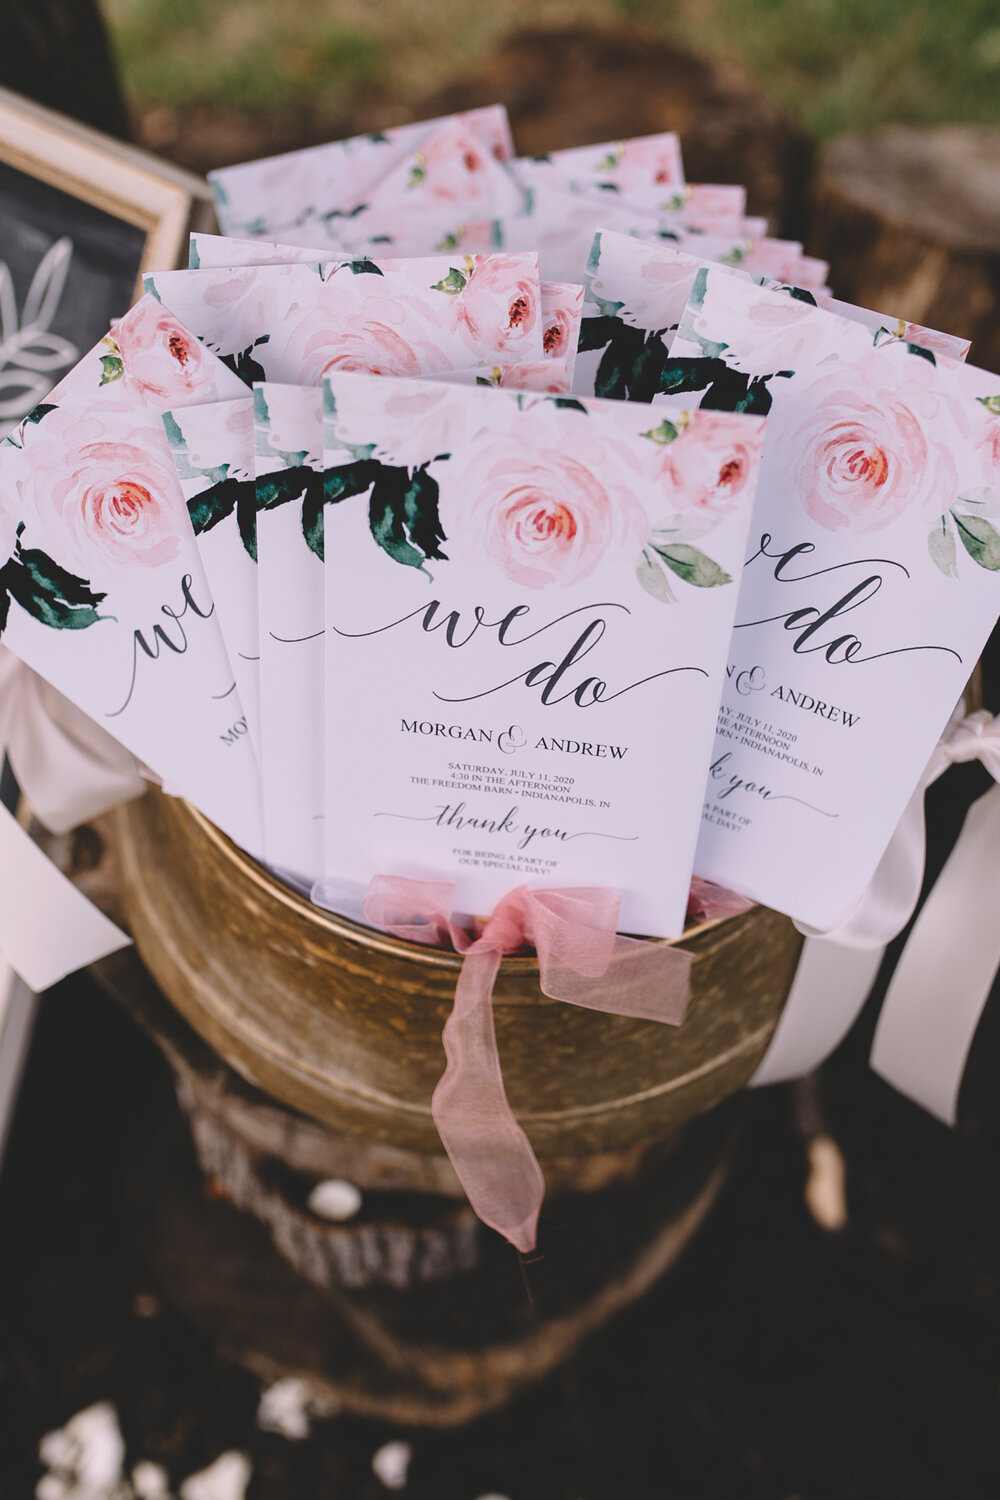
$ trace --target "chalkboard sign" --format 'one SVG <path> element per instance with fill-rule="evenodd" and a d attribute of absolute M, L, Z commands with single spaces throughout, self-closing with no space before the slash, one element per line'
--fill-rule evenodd
<path fill-rule="evenodd" d="M 13 428 L 77 360 L 108 331 L 111 320 L 126 312 L 140 289 L 146 271 L 171 268 L 186 261 L 188 229 L 213 227 L 211 200 L 206 184 L 197 177 L 0 89 L 0 438 Z"/>

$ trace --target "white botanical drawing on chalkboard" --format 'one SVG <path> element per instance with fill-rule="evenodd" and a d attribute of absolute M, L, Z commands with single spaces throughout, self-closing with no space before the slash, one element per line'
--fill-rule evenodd
<path fill-rule="evenodd" d="M 51 330 L 65 286 L 73 253 L 73 241 L 64 235 L 52 244 L 39 263 L 25 297 L 23 309 L 19 317 L 13 281 L 7 264 L 0 260 L 0 438 L 11 431 L 51 389 L 59 373 L 79 359 L 80 351 L 71 341 Z"/>

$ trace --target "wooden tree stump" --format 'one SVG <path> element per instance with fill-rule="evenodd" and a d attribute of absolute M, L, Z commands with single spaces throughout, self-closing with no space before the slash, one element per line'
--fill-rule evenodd
<path fill-rule="evenodd" d="M 810 160 L 809 142 L 774 100 L 746 86 L 702 58 L 632 27 L 617 29 L 574 26 L 546 30 L 530 29 L 509 37 L 461 82 L 428 100 L 414 117 L 502 101 L 508 106 L 518 152 L 527 154 L 663 131 L 680 133 L 686 177 L 691 181 L 745 184 L 748 189 L 748 212 L 767 216 L 776 232 L 795 232 Z"/>
<path fill-rule="evenodd" d="M 838 297 L 972 340 L 971 361 L 990 370 L 1000 371 L 1000 130 L 957 125 L 929 129 L 889 126 L 867 134 L 838 137 L 822 149 L 813 189 L 809 252 L 831 261 L 830 283 Z"/>

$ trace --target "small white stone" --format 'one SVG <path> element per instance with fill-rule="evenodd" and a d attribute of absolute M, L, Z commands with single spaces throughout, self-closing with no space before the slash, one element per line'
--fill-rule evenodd
<path fill-rule="evenodd" d="M 169 1478 L 166 1470 L 161 1466 L 149 1461 L 141 1461 L 135 1465 L 132 1471 L 132 1484 L 137 1500 L 168 1500 Z"/>
<path fill-rule="evenodd" d="M 805 1188 L 805 1200 L 810 1213 L 820 1227 L 830 1232 L 842 1231 L 849 1221 L 846 1194 L 846 1165 L 838 1144 L 827 1134 L 819 1134 L 812 1139 L 808 1147 L 809 1172 Z"/>
<path fill-rule="evenodd" d="M 80 1490 L 100 1496 L 103 1492 L 112 1491 L 121 1483 L 126 1447 L 119 1428 L 116 1409 L 111 1403 L 101 1402 L 79 1412 L 63 1428 L 45 1435 L 39 1445 L 39 1458 L 49 1469 L 73 1479 Z"/>
<path fill-rule="evenodd" d="M 66 1500 L 69 1493 L 67 1482 L 54 1473 L 49 1473 L 41 1478 L 37 1483 L 35 1492 L 36 1500 Z"/>
<path fill-rule="evenodd" d="M 385 1488 L 391 1490 L 402 1490 L 406 1486 L 409 1467 L 412 1457 L 412 1449 L 411 1444 L 397 1440 L 384 1445 L 372 1456 L 372 1471 Z"/>
<path fill-rule="evenodd" d="M 237 1451 L 226 1451 L 212 1465 L 186 1479 L 179 1487 L 179 1500 L 244 1500 L 246 1490 L 253 1468 L 247 1455 Z"/>
<path fill-rule="evenodd" d="M 257 1426 L 263 1430 L 277 1433 L 291 1440 L 301 1440 L 310 1436 L 310 1389 L 306 1381 L 296 1377 L 289 1377 L 277 1381 L 262 1393 L 256 1417 Z"/>
<path fill-rule="evenodd" d="M 309 1195 L 308 1204 L 310 1211 L 319 1217 L 335 1222 L 344 1222 L 356 1216 L 362 1205 L 362 1194 L 354 1184 L 344 1180 L 329 1179 L 318 1184 Z"/>

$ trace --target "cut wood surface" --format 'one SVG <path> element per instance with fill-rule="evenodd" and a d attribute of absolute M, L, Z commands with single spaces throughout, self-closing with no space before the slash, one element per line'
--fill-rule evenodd
<path fill-rule="evenodd" d="M 933 128 L 885 127 L 869 134 L 841 136 L 821 149 L 812 195 L 812 220 L 807 249 L 831 262 L 830 282 L 837 297 L 972 340 L 971 362 L 1000 372 L 1000 130 L 962 125 Z"/>

